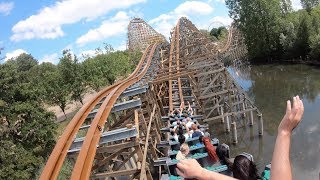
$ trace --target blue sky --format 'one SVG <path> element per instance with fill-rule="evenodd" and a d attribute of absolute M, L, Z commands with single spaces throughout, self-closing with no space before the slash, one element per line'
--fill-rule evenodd
<path fill-rule="evenodd" d="M 23 52 L 31 53 L 40 62 L 48 62 L 57 63 L 63 49 L 71 49 L 73 53 L 79 56 L 83 54 L 91 55 L 97 47 L 102 47 L 104 42 L 110 44 L 116 49 L 122 50 L 126 48 L 126 43 L 127 39 L 126 35 L 128 22 L 134 17 L 141 17 L 159 32 L 168 37 L 170 30 L 176 23 L 178 18 L 182 16 L 186 16 L 199 28 L 208 29 L 214 26 L 224 25 L 228 25 L 232 22 L 228 15 L 228 11 L 223 0 L 197 0 L 192 1 L 170 0 L 89 0 L 64 0 L 60 1 L 48 0 L 18 0 L 12 1 L 8 0 L 4 1 L 0 1 L 0 19 L 1 25 L 0 42 L 0 46 L 5 48 L 1 53 L 1 57 L 6 56 L 6 59 L 16 56 Z"/>

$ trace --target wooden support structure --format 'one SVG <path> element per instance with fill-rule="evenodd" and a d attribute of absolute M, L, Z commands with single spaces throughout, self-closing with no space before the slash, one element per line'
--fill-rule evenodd
<path fill-rule="evenodd" d="M 170 45 L 166 42 L 164 37 L 155 31 L 141 19 L 136 18 L 129 24 L 129 49 L 132 50 L 136 46 L 141 50 L 147 47 L 135 71 L 126 80 L 120 81 L 100 92 L 90 105 L 84 107 L 71 123 L 74 129 L 68 129 L 63 139 L 67 142 L 72 142 L 76 129 L 80 128 L 86 117 L 94 107 L 98 109 L 89 127 L 90 136 L 84 140 L 80 153 L 75 150 L 69 153 L 72 157 L 82 156 L 76 162 L 78 169 L 73 169 L 73 178 L 76 179 L 83 174 L 83 178 L 100 179 L 106 178 L 115 179 L 121 176 L 125 176 L 129 179 L 146 179 L 161 178 L 161 172 L 168 170 L 159 166 L 157 176 L 152 176 L 153 163 L 161 157 L 168 155 L 168 151 L 156 147 L 162 140 L 169 140 L 169 133 L 161 134 L 161 127 L 170 126 L 170 119 L 167 125 L 161 120 L 161 116 L 166 116 L 182 103 L 189 101 L 194 109 L 194 113 L 203 115 L 204 119 L 198 121 L 205 122 L 220 120 L 227 132 L 231 132 L 233 142 L 238 144 L 237 119 L 241 116 L 249 116 L 249 123 L 252 127 L 254 120 L 254 113 L 258 116 L 257 120 L 259 135 L 263 135 L 263 121 L 262 114 L 232 77 L 223 63 L 224 57 L 232 57 L 228 52 L 229 47 L 234 46 L 233 38 L 241 37 L 232 27 L 225 47 L 220 47 L 203 34 L 186 18 L 181 18 L 172 33 Z M 42 179 L 55 179 L 58 172 L 54 171 L 49 175 L 44 174 L 52 169 L 58 169 L 62 167 L 60 154 L 67 154 L 61 150 L 53 153 L 52 159 L 60 160 L 55 164 L 50 161 L 49 165 L 43 173 Z M 140 97 L 141 103 L 137 106 L 129 106 L 116 112 L 110 110 L 115 102 L 119 103 L 136 99 Z M 110 140 L 100 144 L 99 138 L 106 131 L 110 134 Z M 135 135 L 117 136 L 120 131 L 132 131 Z M 64 145 L 59 144 L 59 149 L 69 149 L 68 144 Z M 140 93 L 136 93 L 142 86 L 144 91 Z M 105 103 L 112 100 L 113 104 Z M 90 153 L 84 153 L 90 148 Z M 125 94 L 125 90 L 130 93 Z"/>
<path fill-rule="evenodd" d="M 258 123 L 259 135 L 262 136 L 263 134 L 263 121 L 262 114 L 258 114 Z"/>
<path fill-rule="evenodd" d="M 235 122 L 231 123 L 232 129 L 232 138 L 233 136 L 232 142 L 235 144 L 239 143 L 238 142 L 237 128 L 237 124 L 238 123 Z"/>

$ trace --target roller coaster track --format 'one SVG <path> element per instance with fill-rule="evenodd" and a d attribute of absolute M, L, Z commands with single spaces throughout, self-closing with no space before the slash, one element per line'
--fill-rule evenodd
<path fill-rule="evenodd" d="M 241 113 L 257 110 L 246 95 L 227 72 L 222 62 L 219 58 L 219 54 L 226 53 L 233 43 L 233 34 L 234 28 L 230 28 L 227 42 L 224 47 L 220 49 L 204 36 L 200 32 L 187 18 L 181 18 L 173 30 L 170 44 L 166 43 L 161 36 L 155 37 L 158 33 L 148 31 L 155 31 L 141 19 L 133 19 L 134 25 L 129 25 L 129 35 L 136 35 L 129 38 L 133 44 L 130 49 L 135 46 L 144 47 L 149 43 L 133 73 L 127 78 L 112 85 L 102 90 L 91 100 L 81 108 L 69 123 L 53 150 L 42 172 L 40 179 L 57 179 L 61 169 L 66 159 L 67 155 L 75 161 L 70 179 L 99 179 L 107 177 L 127 176 L 133 179 L 139 176 L 142 179 L 151 179 L 151 164 L 155 165 L 167 153 L 157 148 L 163 143 L 163 139 L 169 140 L 168 134 L 163 134 L 163 127 L 168 128 L 160 119 L 167 119 L 166 115 L 177 107 L 183 102 L 191 100 L 195 109 L 206 117 L 203 121 L 209 121 L 235 115 Z M 83 129 L 87 130 L 85 137 L 75 138 L 78 132 Z M 112 115 L 117 118 L 112 121 L 107 120 Z M 139 38 L 143 39 L 142 45 L 137 44 Z M 150 42 L 145 34 L 152 35 Z M 246 108 L 241 108 L 236 103 L 241 103 Z M 88 125 L 84 125 L 88 119 L 92 121 Z M 130 105 L 131 102 L 138 102 L 138 105 Z M 160 165 L 159 173 L 163 172 Z M 143 33 L 143 28 L 149 33 Z M 178 94 L 179 98 L 173 98 Z M 134 120 L 134 126 L 130 123 Z M 142 98 L 137 101 L 137 97 Z M 138 33 L 130 31 L 138 31 Z"/>
<path fill-rule="evenodd" d="M 107 118 L 108 117 L 115 102 L 122 92 L 131 85 L 139 81 L 146 73 L 151 63 L 152 58 L 157 44 L 154 44 L 150 52 L 148 50 L 144 53 L 149 53 L 149 57 L 147 59 L 146 64 L 143 68 L 141 72 L 134 77 L 128 78 L 125 82 L 121 83 L 111 91 L 104 101 L 94 119 L 87 134 L 83 145 L 79 155 L 73 172 L 71 178 L 74 179 L 78 179 L 82 178 L 85 179 L 89 178 L 93 161 L 95 155 L 96 147 L 99 141 L 101 129 L 104 125 Z"/>
<path fill-rule="evenodd" d="M 101 132 L 104 125 L 103 120 L 106 120 L 114 103 L 117 98 L 125 88 L 140 80 L 147 70 L 150 65 L 152 56 L 155 50 L 156 44 L 151 47 L 151 45 L 147 48 L 140 61 L 133 73 L 126 79 L 106 88 L 98 93 L 96 97 L 82 107 L 67 126 L 66 129 L 58 141 L 53 151 L 50 156 L 41 176 L 40 179 L 56 179 L 60 170 L 64 160 L 71 145 L 75 135 L 92 109 L 105 97 L 106 97 L 97 114 L 92 125 L 91 125 L 88 133 L 88 137 L 84 143 L 85 150 L 80 151 L 79 160 L 76 164 L 75 169 L 73 172 L 72 177 L 79 179 L 82 174 L 84 175 L 83 178 L 88 178 L 88 170 L 90 173 L 90 169 L 87 163 L 89 163 L 88 158 L 94 158 L 91 156 L 87 157 L 88 153 L 94 151 L 100 136 L 96 135 Z M 139 70 L 142 68 L 144 61 L 146 64 L 139 74 Z M 150 53 L 147 62 L 146 58 L 148 53 Z M 93 136 L 96 138 L 93 141 Z M 84 166 L 88 169 L 83 169 Z"/>

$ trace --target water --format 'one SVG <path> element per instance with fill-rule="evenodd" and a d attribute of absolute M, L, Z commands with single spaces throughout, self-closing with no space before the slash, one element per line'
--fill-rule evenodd
<path fill-rule="evenodd" d="M 281 65 L 277 64 L 269 65 L 254 65 L 252 66 L 238 64 L 228 69 L 237 81 L 245 90 L 263 114 L 264 122 L 264 136 L 259 138 L 257 123 L 251 128 L 243 122 L 244 127 L 238 130 L 238 139 L 239 143 L 235 146 L 231 145 L 231 153 L 233 157 L 242 152 L 247 152 L 253 155 L 256 163 L 261 171 L 265 165 L 271 162 L 272 155 L 278 126 L 285 112 L 286 104 L 287 100 L 296 95 L 302 97 L 305 109 L 303 120 L 294 131 L 292 137 L 290 155 L 294 179 L 318 179 L 320 170 L 320 68 L 304 65 Z M 212 133 L 218 136 L 221 142 L 225 142 L 231 144 L 231 136 L 222 131 L 222 125 L 218 123 L 211 124 Z"/>

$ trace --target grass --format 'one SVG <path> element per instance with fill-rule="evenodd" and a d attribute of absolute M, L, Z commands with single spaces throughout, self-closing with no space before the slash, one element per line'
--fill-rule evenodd
<path fill-rule="evenodd" d="M 56 131 L 57 132 L 56 135 L 56 140 L 61 136 L 64 131 L 66 127 L 69 123 L 71 121 L 72 117 L 68 117 L 67 119 L 56 124 L 58 124 L 58 127 Z"/>
<path fill-rule="evenodd" d="M 57 132 L 56 135 L 56 140 L 58 140 L 58 139 L 63 133 L 65 129 L 70 122 L 74 116 L 80 109 L 81 108 L 78 108 L 76 109 L 72 112 L 67 115 L 67 118 L 61 121 L 56 121 L 58 126 L 57 130 L 55 131 Z"/>

